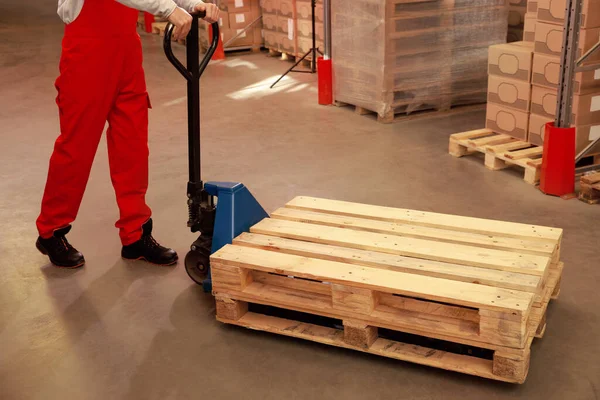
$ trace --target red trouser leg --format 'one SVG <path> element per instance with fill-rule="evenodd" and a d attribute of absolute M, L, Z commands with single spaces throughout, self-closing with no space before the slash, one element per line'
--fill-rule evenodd
<path fill-rule="evenodd" d="M 64 39 L 60 65 L 60 77 L 55 81 L 58 94 L 56 101 L 59 109 L 60 125 L 61 133 L 55 143 L 54 151 L 51 157 L 45 191 L 43 197 L 41 211 L 37 221 L 38 231 L 42 237 L 50 237 L 54 231 L 71 223 L 76 217 L 89 176 L 92 164 L 118 84 L 118 72 L 111 68 L 112 61 L 119 55 L 109 51 L 109 46 L 99 40 L 76 40 Z"/>
<path fill-rule="evenodd" d="M 146 89 L 142 60 L 141 45 L 134 42 L 124 65 L 120 89 L 113 106 L 108 116 L 109 126 L 107 134 L 109 160 L 111 177 L 120 211 L 120 218 L 116 224 L 120 231 L 120 237 L 123 245 L 128 245 L 140 239 L 142 231 L 141 226 L 151 217 L 151 211 L 145 201 L 145 197 L 148 184 L 148 109 L 150 105 Z"/>

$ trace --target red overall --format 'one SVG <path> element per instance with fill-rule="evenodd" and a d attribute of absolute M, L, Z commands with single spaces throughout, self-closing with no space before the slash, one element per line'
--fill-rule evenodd
<path fill-rule="evenodd" d="M 142 52 L 140 38 L 136 31 L 137 11 L 112 0 L 85 0 L 83 8 L 78 17 L 65 27 L 60 64 L 60 74 L 55 83 L 58 94 L 56 100 L 59 110 L 61 133 L 55 143 L 54 151 L 51 157 L 47 181 L 37 225 L 40 235 L 45 238 L 52 236 L 54 230 L 67 226 L 75 219 L 86 187 L 95 154 L 106 122 L 108 123 L 107 137 L 110 173 L 120 212 L 120 218 L 115 225 L 120 229 L 121 242 L 126 246 L 141 238 L 142 226 L 151 216 L 151 209 L 146 205 L 145 198 L 148 182 L 148 110 L 150 106 L 142 63 Z"/>

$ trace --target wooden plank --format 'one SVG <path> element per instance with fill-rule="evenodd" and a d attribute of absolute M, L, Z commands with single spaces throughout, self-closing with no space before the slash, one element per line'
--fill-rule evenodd
<path fill-rule="evenodd" d="M 221 322 L 237 325 L 251 329 L 265 331 L 291 337 L 308 340 L 338 347 L 353 349 L 386 357 L 420 364 L 502 381 L 513 382 L 510 378 L 494 375 L 492 371 L 492 361 L 474 357 L 461 355 L 398 342 L 380 338 L 376 339 L 370 347 L 356 346 L 345 342 L 343 331 L 335 329 L 249 312 L 237 321 L 218 318 Z"/>
<path fill-rule="evenodd" d="M 503 288 L 535 293 L 540 286 L 541 279 L 535 276 L 460 265 L 456 264 L 431 261 L 376 252 L 307 242 L 250 233 L 244 233 L 234 240 L 234 244 L 281 252 L 295 255 L 366 266 L 429 276 Z"/>
<path fill-rule="evenodd" d="M 541 147 L 533 147 L 533 148 L 515 151 L 505 153 L 504 156 L 512 160 L 517 160 L 527 158 L 529 158 L 533 156 L 542 155 L 543 153 L 543 148 Z"/>
<path fill-rule="evenodd" d="M 485 129 L 481 129 L 465 132 L 452 134 L 450 137 L 453 140 L 465 140 L 478 138 L 480 137 L 492 135 L 494 133 L 492 130 L 483 128 Z"/>
<path fill-rule="evenodd" d="M 506 144 L 490 146 L 487 146 L 486 151 L 488 151 L 495 154 L 503 153 L 507 151 L 517 150 L 522 148 L 531 146 L 531 144 L 527 142 L 517 140 Z"/>
<path fill-rule="evenodd" d="M 587 175 L 583 175 L 581 178 L 581 182 L 592 185 L 593 184 L 600 182 L 600 172 L 596 172 L 596 173 L 589 174 Z"/>
<path fill-rule="evenodd" d="M 510 237 L 525 238 L 537 240 L 549 240 L 556 244 L 562 237 L 562 229 L 501 221 L 451 215 L 379 206 L 300 196 L 287 203 L 286 207 L 295 208 L 327 213 L 359 217 L 391 222 L 403 222 L 417 225 L 444 228 L 452 230 Z"/>
<path fill-rule="evenodd" d="M 333 283 L 346 284 L 387 293 L 392 293 L 471 307 L 515 313 L 519 315 L 527 313 L 533 301 L 533 294 L 443 279 L 373 268 L 356 266 L 337 262 L 314 259 L 241 246 L 227 245 L 211 256 L 211 261 L 221 265 L 264 271 Z"/>
<path fill-rule="evenodd" d="M 356 231 L 346 229 L 301 223 L 293 221 L 278 220 L 266 218 L 251 228 L 251 232 L 318 243 L 349 247 L 429 260 L 447 262 L 465 265 L 527 274 L 539 276 L 543 276 L 550 261 L 549 257 L 525 254 L 519 254 L 507 251 L 480 248 L 471 246 L 444 243 L 421 239 L 396 237 L 389 235 Z"/>
<path fill-rule="evenodd" d="M 232 299 L 226 296 L 216 296 L 216 316 L 230 320 L 239 320 L 243 315 L 247 313 L 248 309 L 248 303 L 241 301 Z"/>
<path fill-rule="evenodd" d="M 536 168 L 541 166 L 543 160 L 541 159 L 543 158 L 539 158 L 539 159 L 528 160 L 527 163 L 527 165 L 532 167 L 536 167 Z"/>
<path fill-rule="evenodd" d="M 511 238 L 468 232 L 460 232 L 443 229 L 419 226 L 402 223 L 397 223 L 315 212 L 290 208 L 280 208 L 271 214 L 271 218 L 301 222 L 378 233 L 384 233 L 398 236 L 431 239 L 442 242 L 473 245 L 480 246 L 484 248 L 499 249 L 529 254 L 538 254 L 550 256 L 555 252 L 557 246 L 546 242 L 532 240 Z"/>
<path fill-rule="evenodd" d="M 368 349 L 375 341 L 378 337 L 378 330 L 375 326 L 370 326 L 364 323 L 350 320 L 343 320 L 344 328 L 344 343 L 357 347 Z"/>
<path fill-rule="evenodd" d="M 508 141 L 512 141 L 513 139 L 510 135 L 499 134 L 494 136 L 479 139 L 469 140 L 469 146 L 476 147 L 481 147 L 495 145 L 503 144 Z"/>

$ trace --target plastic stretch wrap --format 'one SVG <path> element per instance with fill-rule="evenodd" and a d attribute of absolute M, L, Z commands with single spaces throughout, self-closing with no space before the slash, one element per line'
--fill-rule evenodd
<path fill-rule="evenodd" d="M 334 96 L 336 100 L 365 108 L 376 112 L 381 116 L 394 112 L 411 112 L 428 109 L 445 110 L 457 105 L 481 103 L 486 101 L 487 81 L 487 62 L 488 46 L 506 42 L 507 32 L 508 6 L 505 0 L 332 0 L 332 43 L 334 75 Z"/>

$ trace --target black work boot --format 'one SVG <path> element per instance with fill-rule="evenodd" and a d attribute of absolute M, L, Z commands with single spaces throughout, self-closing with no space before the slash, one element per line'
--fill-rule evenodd
<path fill-rule="evenodd" d="M 46 239 L 38 237 L 36 244 L 37 249 L 43 254 L 49 256 L 51 263 L 58 267 L 67 268 L 75 268 L 83 266 L 85 262 L 83 254 L 74 248 L 68 241 L 65 236 L 71 229 L 70 225 L 67 227 L 54 231 L 53 236 Z"/>
<path fill-rule="evenodd" d="M 152 219 L 149 219 L 142 227 L 143 231 L 142 236 L 137 242 L 122 247 L 122 257 L 126 259 L 135 260 L 143 260 L 153 264 L 168 266 L 176 263 L 178 259 L 177 253 L 172 249 L 161 246 L 152 236 Z"/>

